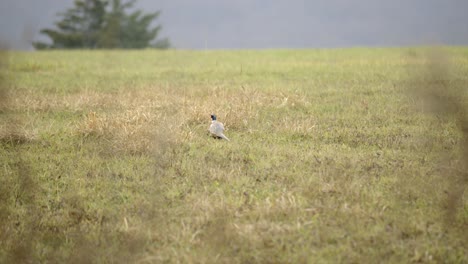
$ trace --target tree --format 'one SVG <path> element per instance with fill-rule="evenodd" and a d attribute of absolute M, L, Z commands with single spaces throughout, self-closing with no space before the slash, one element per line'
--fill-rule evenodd
<path fill-rule="evenodd" d="M 132 0 L 124 2 L 120 0 L 112 0 L 111 5 L 105 0 L 76 0 L 74 8 L 70 8 L 64 13 L 59 14 L 63 19 L 55 24 L 58 29 L 44 29 L 40 32 L 46 35 L 52 40 L 51 44 L 36 42 L 32 45 L 37 49 L 60 49 L 87 48 L 91 49 L 114 48 L 132 49 L 150 47 L 161 48 L 170 48 L 170 43 L 166 38 L 158 41 L 154 41 L 161 29 L 161 25 L 151 28 L 151 23 L 159 17 L 159 11 L 153 13 L 145 14 L 140 10 L 133 11 L 131 14 L 126 11 L 133 8 L 136 0 Z"/>

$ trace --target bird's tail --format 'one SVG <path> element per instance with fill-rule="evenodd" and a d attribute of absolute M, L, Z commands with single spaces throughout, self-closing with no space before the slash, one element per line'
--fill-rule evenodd
<path fill-rule="evenodd" d="M 222 132 L 219 136 L 224 139 L 228 141 L 230 141 Z"/>

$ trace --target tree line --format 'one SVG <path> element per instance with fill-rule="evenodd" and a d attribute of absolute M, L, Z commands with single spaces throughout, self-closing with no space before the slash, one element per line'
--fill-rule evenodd
<path fill-rule="evenodd" d="M 40 32 L 50 38 L 51 43 L 39 42 L 32 42 L 33 46 L 38 50 L 47 49 L 134 49 L 153 47 L 151 48 L 166 49 L 170 47 L 170 43 L 168 39 L 159 39 L 157 38 L 162 28 L 161 25 L 152 26 L 152 23 L 160 16 L 160 11 L 149 13 L 144 13 L 140 10 L 134 10 L 135 0 L 130 0 L 122 2 L 121 0 L 75 0 L 73 7 L 60 14 L 61 20 L 55 23 L 56 29 L 42 29 Z"/>

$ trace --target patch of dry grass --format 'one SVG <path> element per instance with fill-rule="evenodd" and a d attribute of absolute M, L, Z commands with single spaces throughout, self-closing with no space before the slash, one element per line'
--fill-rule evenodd
<path fill-rule="evenodd" d="M 136 110 L 127 111 L 120 115 L 113 115 L 109 116 L 105 114 L 98 114 L 93 111 L 84 116 L 84 120 L 77 125 L 76 132 L 86 138 L 91 136 L 112 141 L 111 144 L 114 150 L 118 152 L 128 152 L 132 154 L 146 153 L 151 149 L 152 139 L 154 136 L 152 124 L 157 118 L 150 112 L 144 109 L 134 109 Z"/>

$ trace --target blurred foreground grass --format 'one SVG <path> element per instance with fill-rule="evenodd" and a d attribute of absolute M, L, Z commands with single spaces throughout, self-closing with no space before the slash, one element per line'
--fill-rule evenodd
<path fill-rule="evenodd" d="M 198 263 L 287 263 L 322 262 L 389 263 L 425 262 L 468 263 L 468 208 L 466 188 L 466 116 L 468 77 L 468 48 L 444 48 L 446 65 L 425 55 L 431 52 L 425 48 L 392 49 L 284 50 L 246 51 L 102 51 L 11 52 L 2 55 L 0 117 L 0 262 L 142 263 L 167 262 Z M 212 112 L 225 124 L 230 142 L 215 140 L 206 134 Z M 450 111 L 426 111 L 451 106 L 456 107 Z"/>

